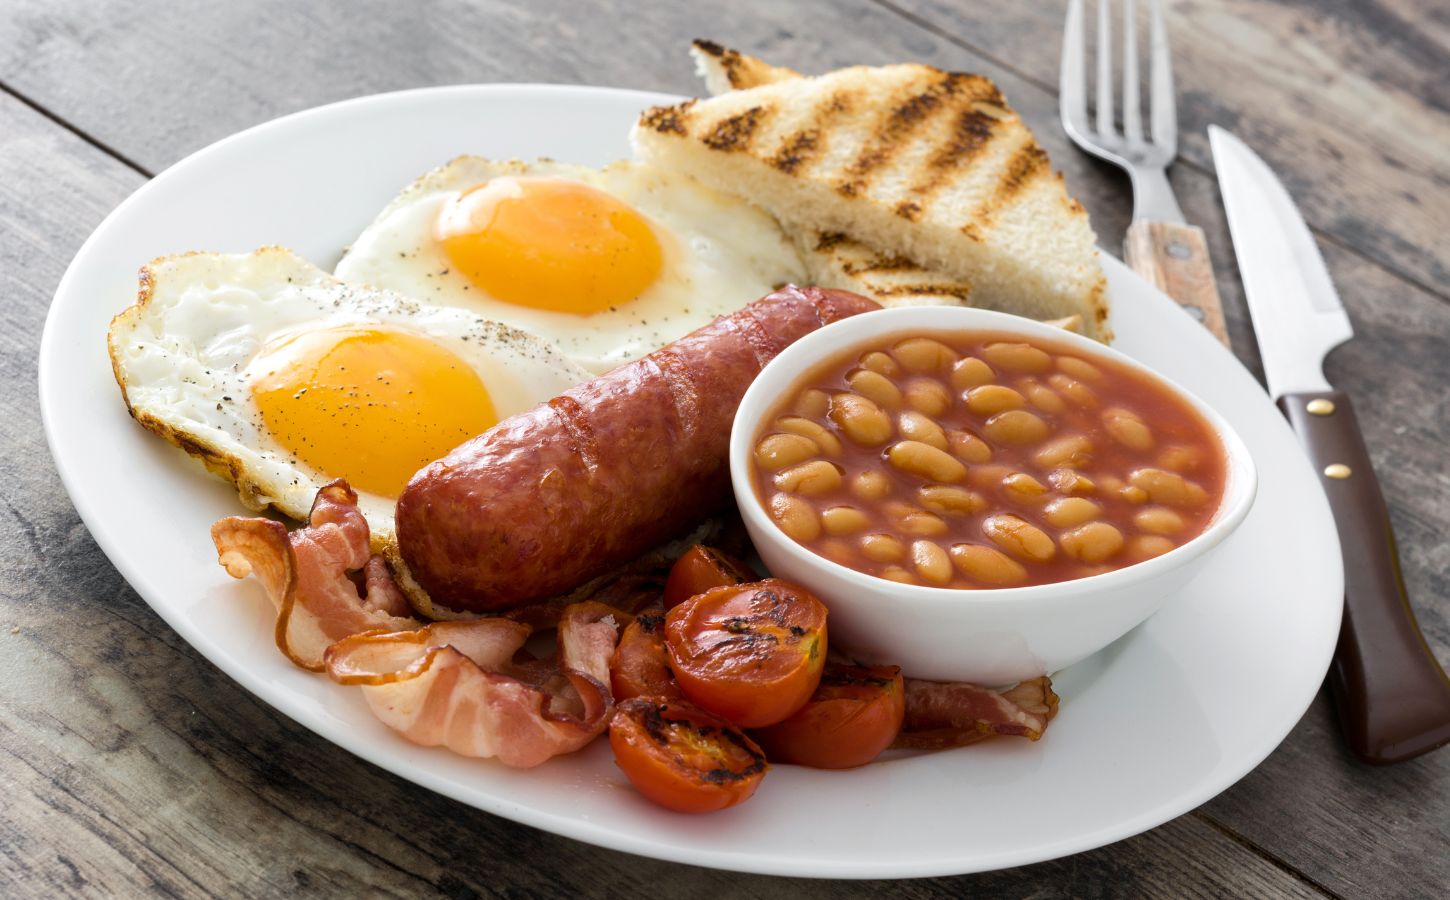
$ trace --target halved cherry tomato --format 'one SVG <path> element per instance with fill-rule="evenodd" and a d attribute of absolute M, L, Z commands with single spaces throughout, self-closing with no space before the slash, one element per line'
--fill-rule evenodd
<path fill-rule="evenodd" d="M 865 667 L 831 664 L 826 666 L 817 689 L 806 705 L 788 719 L 752 733 L 772 760 L 827 769 L 851 768 L 869 763 L 893 742 L 901 729 L 905 710 L 904 684 L 900 669 L 895 666 Z"/>
<path fill-rule="evenodd" d="M 620 701 L 646 695 L 675 699 L 682 696 L 668 663 L 663 634 L 664 615 L 662 610 L 650 610 L 638 614 L 623 631 L 610 664 L 611 686 L 614 699 Z"/>
<path fill-rule="evenodd" d="M 671 569 L 666 583 L 664 595 L 664 606 L 668 610 L 696 595 L 714 587 L 739 584 L 755 581 L 759 578 L 746 564 L 716 549 L 703 545 L 695 545 L 680 556 Z"/>
<path fill-rule="evenodd" d="M 769 766 L 760 748 L 740 730 L 686 702 L 642 696 L 619 703 L 610 724 L 609 739 L 618 765 L 636 788 L 649 799 L 673 811 L 695 813 L 723 809 L 748 799 L 755 791 Z"/>
<path fill-rule="evenodd" d="M 752 728 L 775 724 L 800 709 L 816 689 L 827 653 L 826 608 L 815 596 L 797 586 L 773 578 L 758 582 L 713 588 L 682 603 L 666 614 L 665 635 L 671 668 L 682 691 L 693 703 L 742 727 Z"/>

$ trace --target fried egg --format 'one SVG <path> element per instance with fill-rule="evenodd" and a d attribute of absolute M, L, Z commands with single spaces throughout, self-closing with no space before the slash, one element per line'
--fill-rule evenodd
<path fill-rule="evenodd" d="M 796 250 L 770 215 L 741 199 L 706 188 L 686 176 L 626 161 L 595 169 L 552 162 L 496 162 L 476 157 L 461 157 L 424 176 L 403 191 L 352 244 L 335 270 L 341 280 L 394 290 L 428 302 L 464 308 L 551 340 L 586 369 L 602 372 L 643 355 L 806 274 Z"/>
<path fill-rule="evenodd" d="M 130 411 L 141 424 L 204 460 L 209 469 L 235 482 L 244 503 L 255 510 L 269 506 L 304 521 L 318 488 L 342 477 L 359 493 L 359 506 L 379 542 L 391 539 L 396 498 L 415 471 L 505 417 L 530 409 L 591 376 L 553 346 L 528 333 L 457 308 L 433 306 L 392 293 L 343 283 L 284 248 L 265 248 L 250 254 L 192 254 L 163 258 L 142 268 L 139 301 L 113 320 L 108 338 L 114 371 Z"/>

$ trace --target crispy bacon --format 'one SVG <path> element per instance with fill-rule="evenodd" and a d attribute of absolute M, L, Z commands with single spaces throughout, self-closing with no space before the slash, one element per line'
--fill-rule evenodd
<path fill-rule="evenodd" d="M 965 683 L 947 683 L 910 679 L 905 680 L 906 712 L 902 730 L 893 746 L 914 749 L 941 749 L 962 746 L 999 735 L 1021 736 L 1033 741 L 1039 740 L 1057 710 L 1059 698 L 1052 690 L 1050 678 L 1040 677 L 1000 691 Z"/>
<path fill-rule="evenodd" d="M 323 671 L 323 652 L 334 641 L 361 632 L 380 629 L 400 631 L 419 627 L 402 592 L 398 589 L 382 557 L 369 554 L 369 527 L 356 505 L 357 496 L 343 480 L 325 485 L 316 496 L 307 525 L 290 533 L 282 523 L 263 518 L 226 517 L 213 525 L 211 532 L 220 563 L 234 579 L 255 575 L 278 610 L 274 634 L 278 648 L 298 666 L 313 671 Z"/>
<path fill-rule="evenodd" d="M 600 603 L 579 603 L 566 608 L 559 619 L 557 656 L 549 660 L 530 660 L 519 652 L 533 629 L 527 624 L 503 617 L 433 623 L 415 631 L 361 634 L 346 638 L 326 649 L 327 673 L 341 684 L 359 685 L 377 718 L 409 740 L 425 746 L 441 745 L 466 757 L 495 757 L 508 766 L 533 767 L 556 755 L 578 750 L 604 730 L 614 705 L 608 686 L 609 664 L 619 634 L 618 612 Z"/>

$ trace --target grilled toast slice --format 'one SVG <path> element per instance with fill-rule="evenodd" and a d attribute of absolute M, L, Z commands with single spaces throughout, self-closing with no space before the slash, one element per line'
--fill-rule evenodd
<path fill-rule="evenodd" d="M 887 307 L 902 305 L 942 305 L 973 306 L 970 283 L 963 279 L 952 279 L 930 271 L 901 255 L 872 249 L 840 232 L 788 229 L 814 283 L 828 287 L 845 289 L 871 297 Z"/>
<path fill-rule="evenodd" d="M 941 305 L 958 306 L 978 306 L 971 293 L 971 286 L 965 279 L 953 279 L 919 265 L 904 256 L 876 251 L 838 232 L 826 233 L 807 230 L 792 233 L 813 282 L 817 285 L 848 290 L 873 298 L 885 307 Z M 1079 312 L 1063 316 L 1043 317 L 1043 322 L 1080 334 L 1084 333 L 1084 318 Z M 1021 314 L 1017 310 L 1002 310 Z"/>
<path fill-rule="evenodd" d="M 797 228 L 790 232 L 814 284 L 849 290 L 869 296 L 888 307 L 900 305 L 971 305 L 971 284 L 965 279 L 951 278 L 925 268 L 901 255 L 876 251 L 840 232 L 823 232 L 812 229 Z M 773 66 L 759 59 L 705 40 L 694 40 L 690 52 L 711 96 L 805 76 L 790 69 Z"/>
<path fill-rule="evenodd" d="M 683 171 L 716 188 L 742 195 L 773 212 L 803 243 L 802 249 L 825 283 L 878 294 L 896 288 L 913 301 L 964 302 L 1042 319 L 1081 317 L 1085 334 L 1108 340 L 1105 282 L 1085 210 L 1067 195 L 1061 176 L 1051 171 L 1047 156 L 989 79 L 914 64 L 850 68 L 810 78 L 701 41 L 694 52 L 708 85 L 732 89 L 714 98 L 646 110 L 631 134 L 639 159 Z"/>

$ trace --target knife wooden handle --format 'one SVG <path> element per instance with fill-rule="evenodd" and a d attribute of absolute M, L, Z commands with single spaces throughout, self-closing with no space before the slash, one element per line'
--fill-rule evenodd
<path fill-rule="evenodd" d="M 1231 346 L 1203 229 L 1191 225 L 1161 222 L 1139 221 L 1130 225 L 1125 237 L 1124 256 L 1126 264 L 1173 299 L 1197 319 L 1226 346 Z"/>
<path fill-rule="evenodd" d="M 1347 395 L 1339 391 L 1287 394 L 1278 402 L 1300 438 L 1319 474 L 1337 524 L 1345 566 L 1345 610 L 1338 644 L 1329 677 L 1342 726 L 1353 753 L 1366 763 L 1383 764 L 1410 759 L 1450 742 L 1450 681 L 1421 635 L 1405 591 L 1389 515 Z"/>

